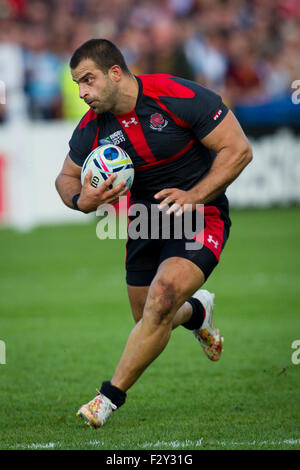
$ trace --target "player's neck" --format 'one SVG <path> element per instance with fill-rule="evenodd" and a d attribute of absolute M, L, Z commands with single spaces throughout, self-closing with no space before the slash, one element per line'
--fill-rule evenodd
<path fill-rule="evenodd" d="M 133 74 L 129 76 L 124 76 L 122 82 L 120 85 L 117 103 L 115 105 L 111 110 L 112 114 L 119 115 L 126 114 L 130 112 L 135 108 L 138 96 L 139 90 L 139 86 L 137 80 Z"/>

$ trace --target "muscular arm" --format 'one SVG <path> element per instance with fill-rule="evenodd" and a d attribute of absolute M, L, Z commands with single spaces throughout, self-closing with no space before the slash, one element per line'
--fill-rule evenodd
<path fill-rule="evenodd" d="M 72 200 L 75 195 L 80 193 L 80 196 L 77 202 L 79 209 L 83 212 L 87 213 L 95 211 L 100 204 L 115 204 L 118 200 L 118 198 L 126 194 L 127 189 L 125 180 L 118 184 L 112 189 L 108 189 L 118 175 L 115 174 L 111 175 L 102 185 L 97 188 L 92 187 L 90 183 L 92 175 L 92 171 L 88 172 L 85 178 L 83 186 L 81 184 L 81 167 L 75 164 L 71 159 L 69 155 L 67 155 L 61 171 L 57 177 L 55 182 L 56 188 L 63 202 L 69 207 L 74 209 Z"/>
<path fill-rule="evenodd" d="M 230 110 L 224 120 L 209 134 L 204 138 L 201 141 L 206 147 L 216 152 L 217 155 L 208 173 L 191 191 L 195 199 L 199 203 L 206 203 L 213 199 L 222 192 L 233 182 L 252 159 L 252 151 L 249 142 L 233 113 Z"/>
<path fill-rule="evenodd" d="M 190 191 L 184 191 L 174 188 L 164 189 L 155 195 L 155 199 L 163 199 L 158 208 L 163 208 L 165 205 L 173 203 L 167 213 L 176 212 L 176 215 L 180 215 L 183 211 L 184 204 L 192 204 L 193 208 L 197 204 L 204 204 L 210 202 L 222 192 L 233 182 L 252 159 L 252 151 L 249 143 L 243 131 L 233 113 L 230 111 L 219 125 L 205 137 L 201 141 L 206 147 L 216 152 L 216 157 L 210 169 L 204 178 L 199 181 Z"/>
<path fill-rule="evenodd" d="M 63 201 L 68 207 L 73 208 L 72 198 L 77 194 L 81 192 L 81 167 L 75 164 L 68 155 L 65 160 L 61 171 L 57 177 L 55 183 L 56 188 L 60 196 Z"/>

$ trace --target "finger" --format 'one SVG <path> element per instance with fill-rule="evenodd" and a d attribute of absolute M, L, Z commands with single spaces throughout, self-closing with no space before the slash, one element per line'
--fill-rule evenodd
<path fill-rule="evenodd" d="M 126 182 L 127 181 L 123 181 L 116 186 L 116 187 L 106 191 L 105 196 L 106 202 L 109 204 L 113 203 L 113 201 L 114 201 L 123 195 L 124 191 L 124 189 L 127 189 Z"/>
<path fill-rule="evenodd" d="M 193 204 L 189 203 L 178 203 L 180 207 L 176 212 L 175 214 L 176 216 L 180 216 L 187 212 L 193 212 L 195 208 L 194 208 Z"/>
<path fill-rule="evenodd" d="M 126 188 L 124 193 L 122 190 L 122 193 L 118 195 L 118 197 L 114 199 L 111 199 L 113 200 L 109 203 L 112 204 L 121 203 L 121 202 L 124 198 L 124 197 L 127 193 L 128 192 L 128 188 Z"/>
<path fill-rule="evenodd" d="M 119 193 L 119 197 L 121 197 L 127 194 L 129 190 L 128 185 L 127 187 L 126 183 L 120 194 Z"/>
<path fill-rule="evenodd" d="M 175 203 L 167 210 L 166 214 L 169 215 L 172 213 L 176 212 L 177 211 L 181 208 L 180 204 L 176 203 Z"/>
<path fill-rule="evenodd" d="M 126 185 L 126 181 L 124 180 L 119 183 L 115 187 L 111 189 L 111 193 L 109 194 L 110 198 L 112 196 L 118 196 L 124 189 Z"/>
<path fill-rule="evenodd" d="M 180 208 L 175 212 L 175 216 L 181 216 L 183 214 L 184 210 L 182 206 L 180 206 Z"/>
<path fill-rule="evenodd" d="M 110 185 L 111 184 L 116 180 L 117 176 L 117 175 L 118 174 L 114 173 L 112 174 L 107 178 L 106 183 Z"/>
<path fill-rule="evenodd" d="M 109 204 L 113 204 L 113 205 L 120 201 L 120 200 L 128 191 L 127 185 L 126 188 L 120 192 L 117 196 L 117 197 L 114 195 L 109 198 L 108 201 Z"/>
<path fill-rule="evenodd" d="M 90 185 L 91 181 L 93 175 L 92 170 L 89 170 L 86 174 L 84 180 L 84 185 Z"/>
<path fill-rule="evenodd" d="M 156 199 L 163 199 L 163 198 L 168 196 L 173 190 L 173 188 L 169 188 L 165 189 L 155 194 L 154 197 Z"/>
<path fill-rule="evenodd" d="M 110 190 L 110 187 L 114 180 L 116 179 L 117 175 L 115 174 L 111 174 L 102 184 L 99 188 L 101 191 L 102 192 Z"/>
<path fill-rule="evenodd" d="M 160 210 L 164 208 L 165 206 L 170 204 L 170 203 L 174 201 L 174 195 L 170 195 L 168 196 L 158 205 L 158 209 Z"/>

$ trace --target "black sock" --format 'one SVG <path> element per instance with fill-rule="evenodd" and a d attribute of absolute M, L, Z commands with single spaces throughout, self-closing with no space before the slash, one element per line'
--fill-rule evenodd
<path fill-rule="evenodd" d="M 201 302 L 197 299 L 193 297 L 192 297 L 187 300 L 191 305 L 193 310 L 191 318 L 186 322 L 181 325 L 187 329 L 192 330 L 199 329 L 203 323 L 205 316 L 205 309 Z"/>
<path fill-rule="evenodd" d="M 123 391 L 117 387 L 112 385 L 109 381 L 104 381 L 101 386 L 100 393 L 101 393 L 111 400 L 113 404 L 115 404 L 118 408 L 125 403 L 126 397 L 126 392 Z"/>

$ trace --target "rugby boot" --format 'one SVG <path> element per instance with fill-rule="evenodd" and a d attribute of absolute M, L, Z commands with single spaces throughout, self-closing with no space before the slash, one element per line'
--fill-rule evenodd
<path fill-rule="evenodd" d="M 111 415 L 113 411 L 117 410 L 117 406 L 112 403 L 104 394 L 98 393 L 94 399 L 80 407 L 76 415 L 78 417 L 83 418 L 86 424 L 95 428 L 98 428 L 103 426 Z"/>
<path fill-rule="evenodd" d="M 220 335 L 219 330 L 214 326 L 213 319 L 214 297 L 215 295 L 206 290 L 200 289 L 192 296 L 201 302 L 205 310 L 205 317 L 203 323 L 199 329 L 193 330 L 193 333 L 197 339 L 200 343 L 206 355 L 210 360 L 215 361 L 219 360 L 223 350 L 222 344 L 224 339 Z"/>

